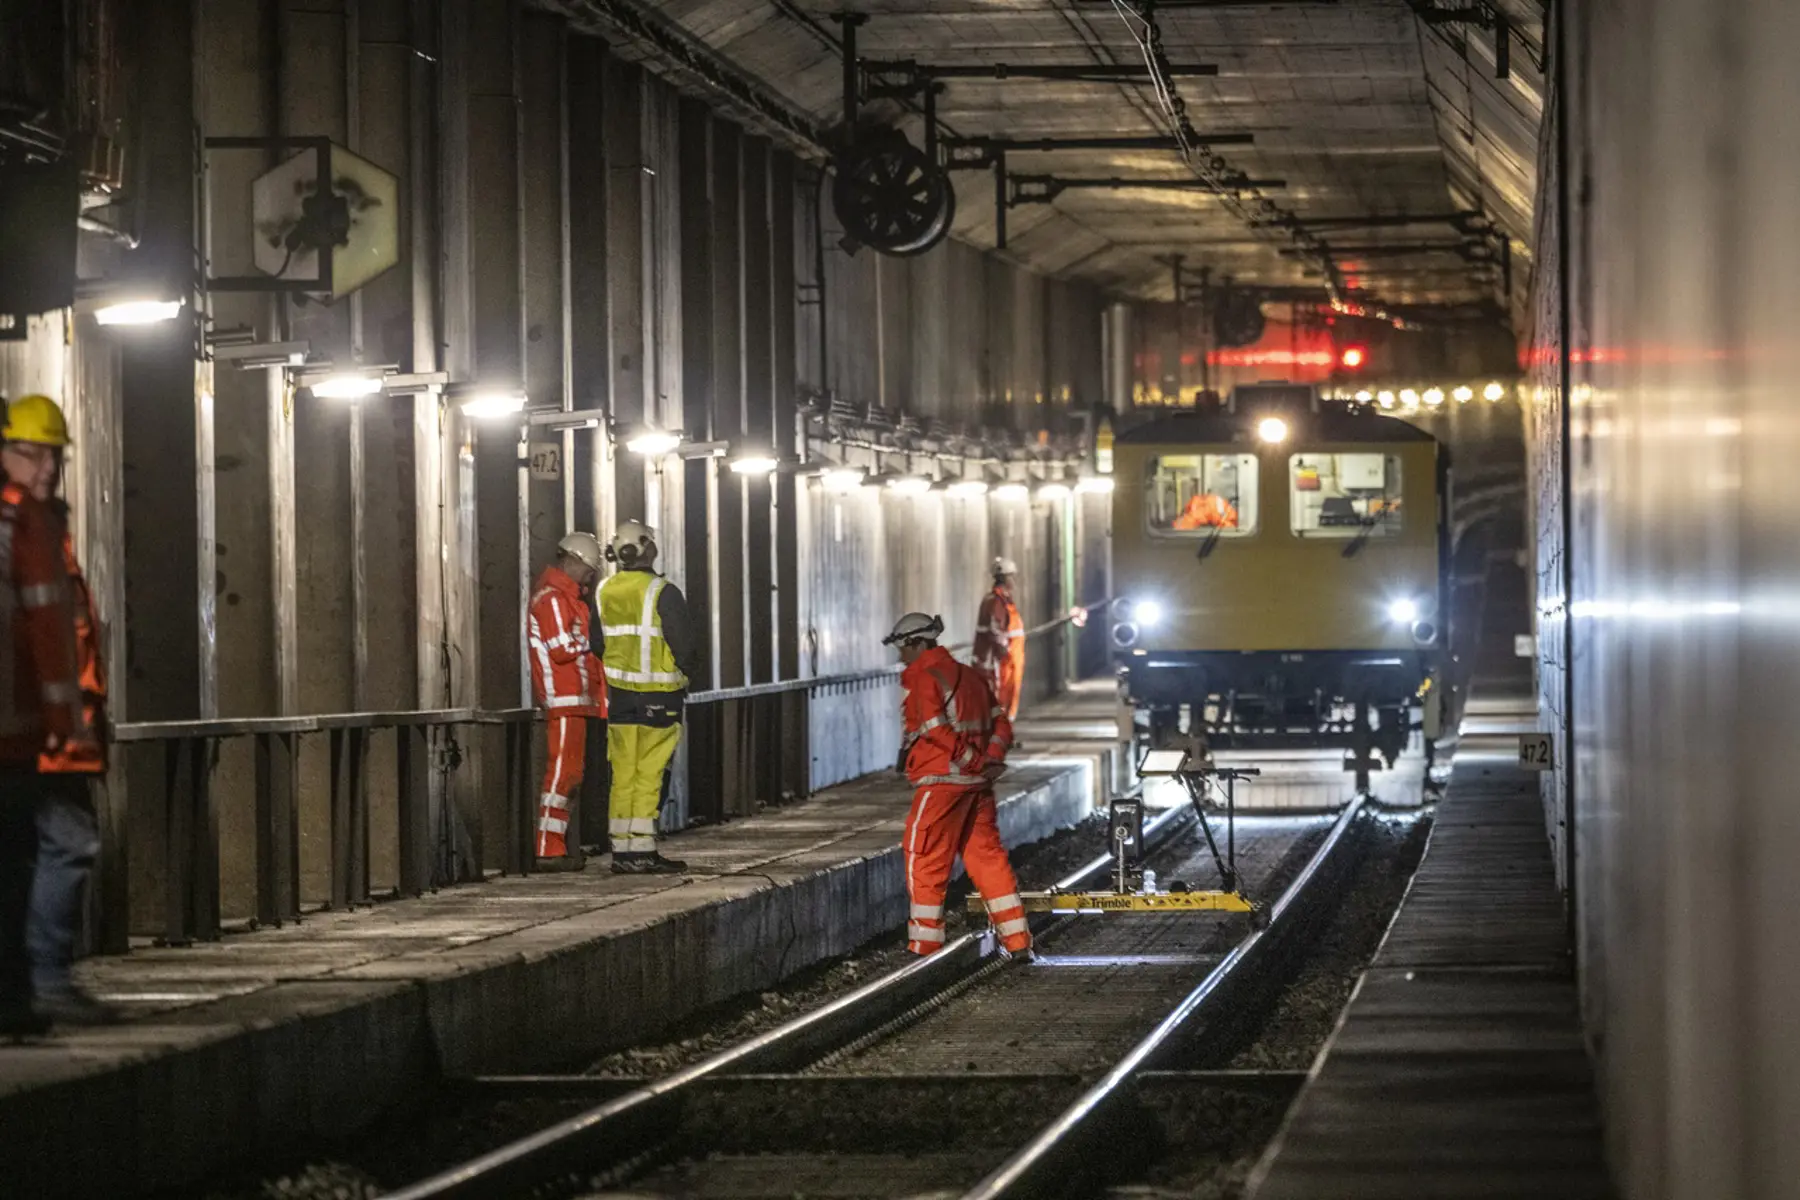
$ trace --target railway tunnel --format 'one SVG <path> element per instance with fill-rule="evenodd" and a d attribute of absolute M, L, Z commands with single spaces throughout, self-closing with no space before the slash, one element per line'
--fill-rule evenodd
<path fill-rule="evenodd" d="M 0 394 L 8 403 L 0 608 L 11 622 L 36 603 L 12 537 L 47 443 L 106 678 L 98 772 L 0 761 L 7 824 L 6 897 L 61 887 L 80 903 L 15 899 L 0 954 L 42 956 L 40 928 L 73 936 L 79 1012 L 0 1000 L 0 1159 L 21 1195 L 909 1195 L 1777 1197 L 1793 1191 L 1789 761 L 1790 353 L 1793 17 L 1779 5 L 1502 0 L 930 0 L 0 0 Z M 942 646 L 999 686 L 988 598 L 1003 564 L 1023 655 L 1016 724 L 992 812 L 1018 875 L 1035 955 L 1004 954 L 967 879 L 951 883 L 941 953 L 911 960 L 902 931 L 919 919 L 896 619 L 940 615 Z M 620 667 L 608 727 L 587 719 L 582 784 L 559 785 L 538 584 L 575 531 L 626 549 L 591 581 L 595 650 L 680 629 L 679 740 L 659 785 L 620 808 Z M 642 618 L 604 620 L 602 590 L 630 567 L 636 521 L 657 550 Z M 686 871 L 626 873 L 641 838 Z M 99 836 L 93 869 L 68 864 L 87 822 Z"/>

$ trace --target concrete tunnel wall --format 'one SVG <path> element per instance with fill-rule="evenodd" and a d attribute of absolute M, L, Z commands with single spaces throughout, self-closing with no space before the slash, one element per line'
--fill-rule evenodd
<path fill-rule="evenodd" d="M 791 455 L 837 454 L 805 408 L 885 409 L 927 424 L 982 426 L 996 443 L 1073 435 L 1076 412 L 1100 403 L 1100 296 L 951 242 L 911 261 L 841 250 L 827 194 L 819 279 L 813 168 L 549 15 L 497 0 L 228 4 L 202 0 L 149 0 L 134 6 L 124 53 L 137 79 L 128 131 L 131 204 L 97 214 L 142 236 L 129 265 L 180 279 L 199 235 L 191 219 L 202 184 L 187 135 L 325 134 L 400 178 L 401 262 L 353 297 L 322 306 L 245 293 L 210 295 L 210 329 L 248 328 L 261 340 L 303 338 L 334 361 L 449 373 L 452 382 L 522 382 L 533 407 L 589 409 Z M 0 350 L 0 391 L 40 388 L 65 399 L 80 435 L 69 478 L 82 552 L 104 610 L 122 721 L 521 704 L 525 698 L 519 615 L 526 585 L 563 531 L 642 515 L 663 533 L 666 570 L 689 591 L 707 629 L 710 686 L 729 686 L 885 665 L 880 635 L 904 607 L 942 611 L 954 642 L 968 640 L 992 555 L 1019 558 L 1027 624 L 1062 613 L 1103 570 L 1107 507 L 1098 497 L 1055 503 L 823 493 L 815 480 L 742 480 L 717 460 L 646 466 L 588 430 L 561 435 L 562 478 L 520 483 L 514 432 L 470 420 L 432 395 L 379 395 L 356 405 L 317 399 L 273 373 L 195 362 L 187 324 L 101 332 L 88 317 L 52 314 Z M 130 848 L 130 889 L 139 932 L 152 932 L 162 900 L 163 815 L 126 798 L 161 768 L 152 751 L 131 751 L 114 775 L 108 834 Z M 501 821 L 498 732 L 463 732 L 469 766 L 442 777 L 455 872 L 467 878 L 497 863 L 469 830 Z M 224 915 L 246 916 L 255 896 L 252 747 L 227 741 L 217 764 Z M 244 197 L 271 161 L 259 152 L 206 154 L 211 273 L 249 273 L 252 244 Z M 322 737 L 300 743 L 302 902 L 327 894 L 329 769 Z M 377 741 L 372 768 L 371 884 L 378 892 L 396 881 L 392 751 Z M 85 271 L 115 269 L 118 251 L 84 242 Z M 1043 649 L 1030 676 L 1036 695 L 1055 686 Z M 685 789 L 676 781 L 669 820 L 685 819 Z"/>
<path fill-rule="evenodd" d="M 1800 821 L 1794 795 L 1800 748 L 1791 730 L 1800 695 L 1794 633 L 1800 408 L 1794 400 L 1795 310 L 1800 304 L 1800 126 L 1792 47 L 1800 42 L 1800 10 L 1789 4 L 1656 0 L 1642 4 L 1556 5 L 1554 56 L 1560 67 L 1544 142 L 1531 406 L 1540 698 L 1544 726 L 1559 731 L 1564 769 L 1546 782 L 1546 806 L 1575 916 L 1584 1018 L 1598 1061 L 1610 1156 L 1628 1200 L 1793 1196 L 1800 1169 L 1800 1041 L 1793 1016 L 1800 975 L 1794 915 L 1800 908 Z"/>

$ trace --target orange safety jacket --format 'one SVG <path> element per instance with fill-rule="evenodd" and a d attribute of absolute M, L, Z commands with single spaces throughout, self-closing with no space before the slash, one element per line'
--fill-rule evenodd
<path fill-rule="evenodd" d="M 607 695 L 602 664 L 592 650 L 589 633 L 590 613 L 581 588 L 568 574 L 552 564 L 538 577 L 528 611 L 529 656 L 534 698 L 552 716 L 606 717 Z"/>
<path fill-rule="evenodd" d="M 71 587 L 79 687 L 81 691 L 83 717 L 93 737 L 66 741 L 54 750 L 47 749 L 39 755 L 38 770 L 44 773 L 104 774 L 107 770 L 106 723 L 107 682 L 100 647 L 100 625 L 92 594 L 77 560 L 71 535 L 65 530 L 63 537 L 63 556 Z"/>
<path fill-rule="evenodd" d="M 66 741 L 87 742 L 93 739 L 85 721 L 78 682 L 75 622 L 69 575 L 63 555 L 63 523 L 52 508 L 15 483 L 0 487 L 0 562 L 7 574 L 0 586 L 0 624 L 12 649 L 12 687 L 0 686 L 0 764 L 36 768 L 41 751 L 59 749 Z"/>
<path fill-rule="evenodd" d="M 1002 671 L 1002 660 L 1010 660 L 1011 668 L 1015 675 L 1022 674 L 1025 654 L 1025 636 L 1021 615 L 1008 590 L 997 584 L 983 600 L 978 613 L 972 655 L 976 666 L 987 674 L 991 684 L 997 687 Z"/>
<path fill-rule="evenodd" d="M 935 646 L 926 651 L 902 672 L 906 775 L 915 786 L 990 787 L 990 783 L 980 772 L 989 764 L 1003 761 L 1012 743 L 1012 727 L 1006 712 L 996 701 L 988 683 L 979 672 L 956 661 L 947 650 Z"/>
<path fill-rule="evenodd" d="M 1238 514 L 1236 508 L 1225 498 L 1213 493 L 1202 493 L 1191 497 L 1183 512 L 1171 523 L 1171 528 L 1177 530 L 1191 530 L 1203 527 L 1221 526 L 1227 528 L 1236 528 L 1238 524 Z"/>

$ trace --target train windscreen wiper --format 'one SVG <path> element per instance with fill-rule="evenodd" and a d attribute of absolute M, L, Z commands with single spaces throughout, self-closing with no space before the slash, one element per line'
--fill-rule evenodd
<path fill-rule="evenodd" d="M 1359 532 L 1344 548 L 1341 555 L 1347 559 L 1354 557 L 1373 534 L 1376 528 L 1386 520 L 1392 509 L 1385 507 L 1377 514 L 1363 519 Z"/>
<path fill-rule="evenodd" d="M 1225 528 L 1224 524 L 1215 524 L 1210 534 L 1197 550 L 1196 558 L 1203 562 L 1212 552 L 1221 538 Z"/>

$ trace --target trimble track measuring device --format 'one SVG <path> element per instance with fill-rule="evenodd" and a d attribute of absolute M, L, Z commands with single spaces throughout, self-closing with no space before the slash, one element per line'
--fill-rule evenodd
<path fill-rule="evenodd" d="M 1196 890 L 1183 881 L 1172 881 L 1166 891 L 1157 889 L 1154 873 L 1142 868 L 1144 805 L 1139 795 L 1113 799 L 1109 809 L 1109 841 L 1114 859 L 1112 892 L 1027 892 L 1020 895 L 1026 912 L 1091 913 L 1164 913 L 1185 911 L 1256 912 L 1256 905 L 1241 893 L 1235 861 L 1235 785 L 1238 780 L 1260 776 L 1256 768 L 1218 768 L 1182 749 L 1147 751 L 1137 769 L 1141 778 L 1174 778 L 1188 794 L 1219 873 L 1221 887 L 1211 890 Z M 1226 817 L 1225 844 L 1223 852 L 1208 820 L 1204 800 L 1208 786 L 1219 786 L 1225 800 Z M 984 911 L 980 897 L 970 896 L 969 911 Z"/>

